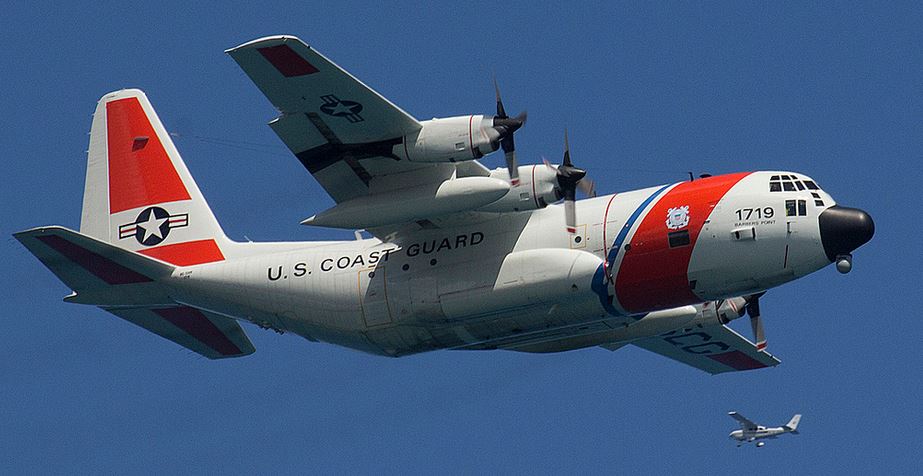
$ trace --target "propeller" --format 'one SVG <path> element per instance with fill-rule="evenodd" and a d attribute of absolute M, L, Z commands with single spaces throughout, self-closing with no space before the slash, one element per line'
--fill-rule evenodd
<path fill-rule="evenodd" d="M 518 172 L 518 168 L 515 155 L 515 148 L 514 135 L 515 131 L 522 127 L 526 121 L 528 114 L 524 111 L 515 117 L 511 118 L 508 116 L 503 105 L 499 88 L 496 79 L 494 79 L 495 90 L 496 94 L 497 113 L 493 120 L 493 127 L 499 134 L 499 138 L 500 146 L 504 152 L 510 179 L 511 185 L 516 186 L 520 183 Z"/>
<path fill-rule="evenodd" d="M 568 233 L 572 234 L 576 233 L 575 199 L 577 186 L 586 175 L 586 171 L 573 166 L 570 156 L 567 130 L 565 129 L 564 141 L 565 145 L 564 155 L 562 164 L 556 168 L 557 180 L 564 199 L 566 226 Z M 587 185 L 589 193 L 593 193 L 593 184 L 591 180 Z"/>
<path fill-rule="evenodd" d="M 759 302 L 759 298 L 765 294 L 765 292 L 761 292 L 747 297 L 746 311 L 750 318 L 751 326 L 756 344 L 757 349 L 761 351 L 766 349 L 767 344 L 760 312 Z"/>

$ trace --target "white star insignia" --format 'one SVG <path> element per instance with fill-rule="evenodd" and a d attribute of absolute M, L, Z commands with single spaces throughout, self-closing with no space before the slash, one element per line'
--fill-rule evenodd
<path fill-rule="evenodd" d="M 331 114 L 335 115 L 348 114 L 352 114 L 352 108 L 340 102 L 333 107 Z"/>
<path fill-rule="evenodd" d="M 152 211 L 148 217 L 147 221 L 143 222 L 138 222 L 136 225 L 144 230 L 141 241 L 144 242 L 152 235 L 157 236 L 161 241 L 164 237 L 160 229 L 163 223 L 169 220 L 169 217 L 157 218 Z"/>

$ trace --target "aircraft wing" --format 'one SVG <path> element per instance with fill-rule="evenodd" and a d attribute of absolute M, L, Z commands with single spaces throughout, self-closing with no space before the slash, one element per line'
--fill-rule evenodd
<path fill-rule="evenodd" d="M 740 423 L 742 429 L 746 431 L 753 431 L 757 429 L 757 425 L 753 422 L 742 415 L 736 412 L 731 411 L 733 412 L 729 412 L 729 415 Z"/>
<path fill-rule="evenodd" d="M 282 114 L 269 125 L 300 161 L 337 203 L 368 194 L 373 178 L 413 172 L 413 177 L 404 183 L 422 184 L 444 180 L 456 172 L 456 165 L 447 163 L 416 163 L 398 159 L 393 153 L 394 147 L 403 144 L 404 136 L 420 130 L 422 126 L 416 119 L 367 86 L 296 37 L 290 36 L 272 36 L 252 41 L 226 51 Z M 476 163 L 458 163 L 459 175 L 488 175 L 487 169 Z"/>
<path fill-rule="evenodd" d="M 724 325 L 697 327 L 688 330 L 682 329 L 657 336 L 638 340 L 631 343 L 640 347 L 712 374 L 757 369 L 778 365 L 780 361 L 767 352 L 758 350 L 754 344 L 730 328 Z"/>

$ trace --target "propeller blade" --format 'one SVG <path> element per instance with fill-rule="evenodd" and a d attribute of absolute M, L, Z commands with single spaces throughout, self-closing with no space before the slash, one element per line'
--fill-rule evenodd
<path fill-rule="evenodd" d="M 520 181 L 518 174 L 518 167 L 515 154 L 515 143 L 513 137 L 515 132 L 525 124 L 527 117 L 527 113 L 523 112 L 512 119 L 508 116 L 503 105 L 501 96 L 497 81 L 494 79 L 496 97 L 497 113 L 493 121 L 493 126 L 500 135 L 500 145 L 504 153 L 510 179 L 511 185 L 515 186 L 519 185 Z"/>
<path fill-rule="evenodd" d="M 588 197 L 596 197 L 595 181 L 587 178 L 584 178 L 577 183 L 577 187 L 582 193 Z"/>
<path fill-rule="evenodd" d="M 568 233 L 576 233 L 576 217 L 575 206 L 576 190 L 578 183 L 586 176 L 586 171 L 573 166 L 570 156 L 568 139 L 566 128 L 565 130 L 565 146 L 564 157 L 561 165 L 557 167 L 557 180 L 564 199 L 566 226 Z"/>
<path fill-rule="evenodd" d="M 754 336 L 756 340 L 756 345 L 757 349 L 761 351 L 766 349 L 767 343 L 764 332 L 763 323 L 762 318 L 758 315 L 755 317 L 751 316 L 750 318 L 752 331 Z"/>
<path fill-rule="evenodd" d="M 518 173 L 518 166 L 516 160 L 515 154 L 515 150 L 514 146 L 510 146 L 508 151 L 504 148 L 507 167 L 510 178 L 510 182 L 513 187 L 519 185 L 520 181 Z M 512 136 L 510 136 L 510 142 L 512 145 Z"/>
<path fill-rule="evenodd" d="M 572 163 L 570 157 L 568 135 L 567 130 L 565 127 L 564 136 L 564 146 L 565 144 L 564 157 L 562 163 L 565 166 L 572 167 Z"/>
<path fill-rule="evenodd" d="M 765 336 L 763 324 L 760 312 L 759 298 L 766 293 L 764 292 L 747 297 L 746 311 L 750 318 L 751 326 L 757 349 L 761 351 L 766 349 L 767 343 Z"/>
<path fill-rule="evenodd" d="M 505 109 L 503 105 L 499 88 L 498 83 L 495 77 L 493 78 L 495 89 L 496 97 L 497 113 L 497 117 L 505 120 L 508 116 L 506 114 Z"/>
<path fill-rule="evenodd" d="M 575 203 L 573 199 L 569 199 L 565 198 L 564 204 L 567 233 L 574 234 L 576 233 L 576 220 Z"/>

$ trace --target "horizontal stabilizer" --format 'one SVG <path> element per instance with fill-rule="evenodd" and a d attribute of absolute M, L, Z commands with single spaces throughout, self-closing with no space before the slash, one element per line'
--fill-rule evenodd
<path fill-rule="evenodd" d="M 255 349 L 239 324 L 233 319 L 185 306 L 145 309 L 140 308 L 130 309 L 105 309 L 111 313 L 123 319 L 161 336 L 210 359 L 217 359 L 246 356 L 253 353 Z"/>
<path fill-rule="evenodd" d="M 68 229 L 57 226 L 35 228 L 17 233 L 13 235 L 66 285 L 77 292 L 94 290 L 107 289 L 114 297 L 120 288 L 135 285 L 153 284 L 158 279 L 170 275 L 174 268 L 164 263 L 120 248 Z"/>

